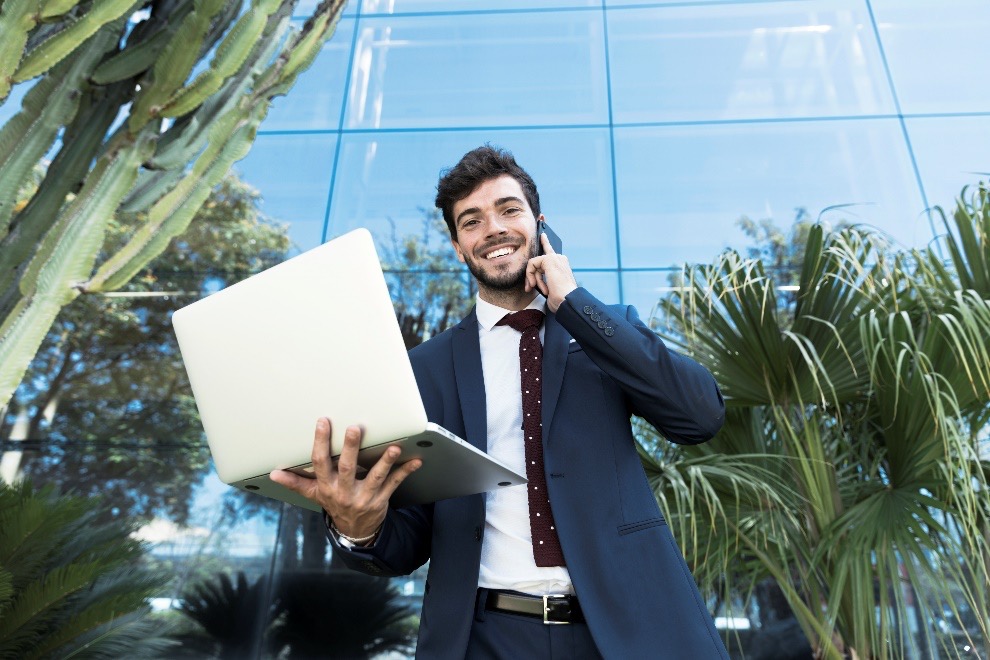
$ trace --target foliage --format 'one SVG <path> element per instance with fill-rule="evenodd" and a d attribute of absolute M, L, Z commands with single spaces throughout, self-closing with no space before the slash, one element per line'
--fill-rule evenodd
<path fill-rule="evenodd" d="M 5 0 L 0 7 L 0 103 L 9 96 L 10 84 L 33 80 L 19 111 L 0 130 L 0 406 L 6 405 L 60 310 L 82 293 L 115 291 L 127 283 L 182 232 L 233 163 L 246 155 L 274 97 L 287 93 L 333 32 L 345 0 L 323 0 L 299 31 L 290 27 L 297 0 L 26 0 Z M 133 228 L 123 246 L 113 254 L 99 254 L 112 218 Z M 38 164 L 45 164 L 43 179 L 37 180 Z"/>
<path fill-rule="evenodd" d="M 258 212 L 258 192 L 230 176 L 215 189 L 187 231 L 123 289 L 128 297 L 82 296 L 62 310 L 43 343 L 15 397 L 13 412 L 29 415 L 28 441 L 18 444 L 41 451 L 24 465 L 24 473 L 39 483 L 54 480 L 79 492 L 110 495 L 117 514 L 146 519 L 158 513 L 184 523 L 187 513 L 189 489 L 208 468 L 208 451 L 170 321 L 176 297 L 197 297 L 285 260 L 290 246 L 286 228 L 266 221 Z M 111 221 L 103 253 L 115 253 L 134 229 L 134 223 Z"/>
<path fill-rule="evenodd" d="M 101 504 L 96 500 L 58 494 L 53 488 L 34 490 L 28 482 L 12 487 L 0 483 L 0 658 L 109 658 L 158 656 L 170 645 L 147 619 L 146 599 L 168 580 L 167 576 L 152 574 L 141 567 L 143 548 L 129 536 L 132 526 L 119 523 L 97 523 Z"/>
<path fill-rule="evenodd" d="M 903 658 L 911 647 L 943 656 L 958 654 L 951 639 L 932 630 L 929 621 L 969 619 L 972 628 L 955 630 L 972 648 L 990 639 L 990 501 L 987 497 L 990 458 L 980 454 L 990 398 L 990 197 L 982 184 L 969 198 L 965 192 L 941 242 L 949 261 L 942 260 L 936 247 L 909 251 L 894 249 L 880 234 L 857 226 L 829 232 L 817 224 L 808 233 L 795 304 L 783 308 L 764 262 L 727 251 L 712 264 L 686 267 L 683 288 L 662 301 L 669 342 L 709 367 L 722 387 L 727 406 L 726 426 L 712 442 L 698 447 L 670 448 L 643 426 L 644 466 L 700 583 L 711 586 L 727 575 L 731 583 L 750 587 L 769 575 L 778 583 L 819 657 Z"/>
<path fill-rule="evenodd" d="M 250 585 L 244 572 L 238 572 L 236 586 L 225 572 L 217 575 L 216 583 L 207 582 L 200 583 L 184 594 L 179 603 L 179 610 L 200 625 L 210 637 L 219 644 L 218 657 L 224 659 L 237 660 L 255 655 L 261 644 L 261 637 L 269 621 L 273 618 L 274 610 L 267 579 L 263 577 Z"/>
<path fill-rule="evenodd" d="M 411 609 L 399 603 L 397 593 L 387 580 L 351 572 L 293 571 L 283 573 L 275 589 L 274 598 L 268 592 L 268 580 L 263 577 L 250 585 L 244 573 L 238 573 L 236 584 L 225 574 L 218 575 L 215 583 L 205 583 L 194 588 L 180 600 L 179 610 L 199 623 L 218 644 L 220 658 L 250 657 L 260 648 L 261 640 L 245 634 L 247 630 L 266 637 L 266 646 L 273 656 L 292 658 L 325 658 L 330 648 L 334 658 L 365 658 L 389 651 L 408 651 L 416 630 L 408 624 Z"/>

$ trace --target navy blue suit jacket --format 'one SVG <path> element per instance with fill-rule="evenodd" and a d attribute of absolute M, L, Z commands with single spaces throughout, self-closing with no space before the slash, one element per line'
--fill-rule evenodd
<path fill-rule="evenodd" d="M 710 616 L 651 491 L 639 459 L 630 424 L 630 414 L 641 415 L 675 443 L 699 443 L 711 438 L 723 424 L 725 406 L 713 377 L 696 362 L 668 350 L 631 307 L 604 305 L 581 287 L 569 294 L 556 313 L 547 315 L 544 335 L 543 438 L 548 491 L 567 567 L 596 645 L 605 658 L 728 658 Z M 419 658 L 464 658 L 472 623 L 485 521 L 485 500 L 482 494 L 390 511 L 378 539 L 372 548 L 337 551 L 352 569 L 376 575 L 405 575 L 430 560 L 417 652 Z M 429 420 L 441 425 L 484 451 L 487 447 L 486 404 L 477 321 L 474 310 L 461 323 L 409 352 Z"/>

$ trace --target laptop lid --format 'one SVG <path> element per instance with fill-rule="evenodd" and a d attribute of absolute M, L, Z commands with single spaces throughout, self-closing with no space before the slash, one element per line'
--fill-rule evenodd
<path fill-rule="evenodd" d="M 366 229 L 358 229 L 173 312 L 173 325 L 220 480 L 306 507 L 305 502 L 266 478 L 272 469 L 297 469 L 301 474 L 310 463 L 315 422 L 322 415 L 330 418 L 335 431 L 330 452 L 337 457 L 343 446 L 343 429 L 355 423 L 365 429 L 360 463 L 368 464 L 391 442 L 417 436 L 431 430 L 406 351 L 372 237 Z M 441 429 L 430 441 L 423 466 L 415 475 L 419 494 L 399 500 L 406 504 L 432 500 L 429 482 L 443 482 L 465 460 L 481 470 L 476 483 L 435 491 L 447 497 L 525 482 L 525 478 Z M 448 449 L 457 444 L 456 458 L 429 460 L 429 453 Z M 404 449 L 403 460 L 414 457 Z"/>

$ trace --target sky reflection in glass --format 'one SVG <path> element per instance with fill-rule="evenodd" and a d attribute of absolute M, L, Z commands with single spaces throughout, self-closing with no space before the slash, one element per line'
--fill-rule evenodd
<path fill-rule="evenodd" d="M 845 0 L 832 2 L 792 2 L 707 6 L 671 7 L 610 12 L 608 27 L 614 121 L 619 122 L 687 121 L 893 113 L 894 108 L 869 18 L 860 1 Z"/>
<path fill-rule="evenodd" d="M 261 209 L 267 216 L 290 225 L 289 234 L 296 248 L 302 251 L 315 247 L 321 243 L 334 154 L 337 138 L 334 134 L 314 135 L 259 135 L 248 156 L 233 167 L 242 179 L 260 190 L 263 198 Z"/>
<path fill-rule="evenodd" d="M 345 121 L 346 128 L 453 127 L 607 123 L 607 99 L 601 11 L 578 12 L 440 16 L 363 19 L 358 28 Z"/>
<path fill-rule="evenodd" d="M 771 218 L 782 228 L 790 227 L 797 208 L 806 208 L 813 219 L 830 206 L 853 204 L 847 209 L 828 212 L 824 219 L 869 223 L 888 231 L 904 243 L 926 242 L 930 235 L 927 220 L 918 216 L 923 207 L 897 120 L 870 120 L 748 124 L 741 126 L 713 126 L 625 128 L 615 130 L 619 211 L 623 267 L 659 267 L 689 261 L 708 262 L 723 247 L 738 245 L 744 239 L 736 224 L 740 217 Z"/>
<path fill-rule="evenodd" d="M 990 58 L 990 4 L 984 0 L 954 0 L 950 2 L 932 2 L 928 0 L 871 0 L 902 111 L 906 113 L 961 112 L 990 112 L 990 87 L 986 83 L 986 68 Z"/>

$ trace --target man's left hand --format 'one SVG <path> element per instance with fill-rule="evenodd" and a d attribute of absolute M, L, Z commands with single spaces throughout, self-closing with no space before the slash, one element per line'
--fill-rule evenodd
<path fill-rule="evenodd" d="M 566 296 L 578 286 L 573 274 L 567 257 L 554 251 L 547 237 L 544 233 L 541 238 L 544 255 L 530 259 L 527 266 L 525 291 L 529 292 L 536 288 L 546 297 L 549 310 L 555 313 Z"/>

